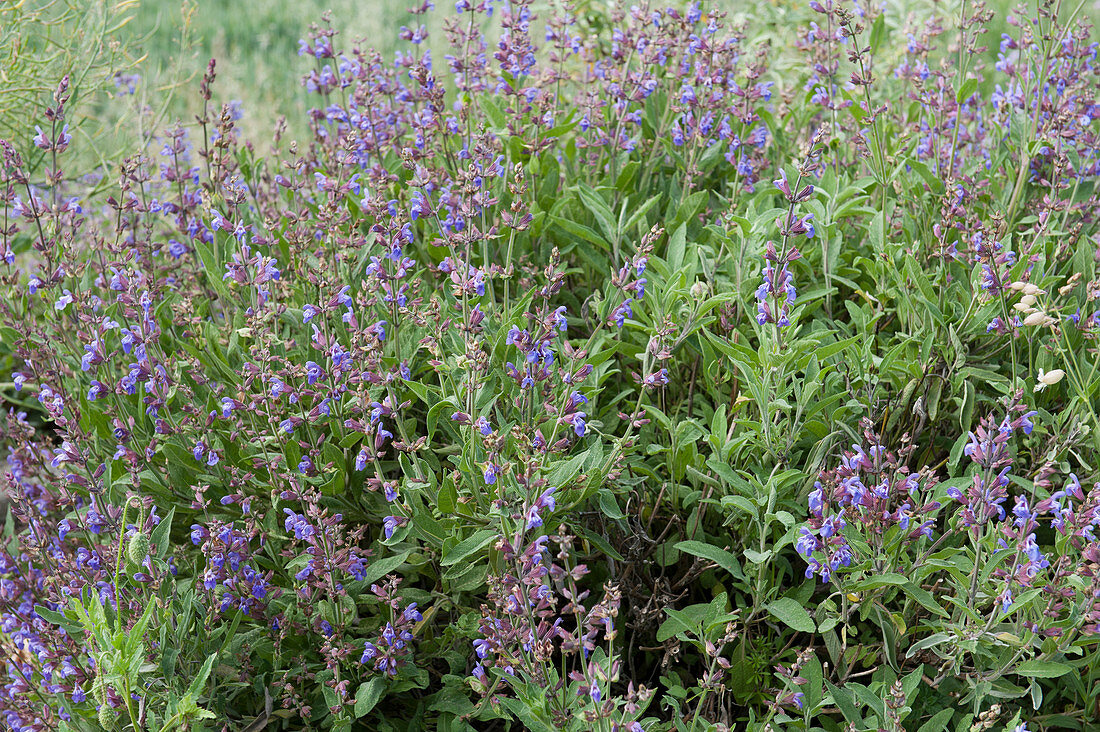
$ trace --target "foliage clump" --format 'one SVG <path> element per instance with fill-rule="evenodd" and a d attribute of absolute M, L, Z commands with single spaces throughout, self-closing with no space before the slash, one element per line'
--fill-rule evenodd
<path fill-rule="evenodd" d="M 121 162 L 103 194 L 65 168 L 74 147 L 72 77 L 63 77 L 35 124 L 0 144 L 0 245 L 7 412 L 0 419 L 9 507 L 0 550 L 0 642 L 5 652 L 0 713 L 11 730 L 302 728 L 608 730 L 1090 728 L 1098 699 L 1096 643 L 1100 617 L 1100 420 L 1097 45 L 1075 11 L 1048 4 L 999 17 L 980 4 L 904 17 L 832 0 L 792 10 L 789 48 L 703 8 L 617 7 L 606 14 L 554 6 L 537 18 L 531 2 L 459 1 L 444 27 L 448 54 L 429 54 L 419 6 L 392 62 L 363 44 L 345 47 L 330 20 L 301 41 L 305 88 L 316 98 L 307 141 L 286 141 L 281 122 L 266 155 L 241 138 L 238 105 L 218 103 L 215 61 L 201 79 L 195 125 L 173 124 Z"/>

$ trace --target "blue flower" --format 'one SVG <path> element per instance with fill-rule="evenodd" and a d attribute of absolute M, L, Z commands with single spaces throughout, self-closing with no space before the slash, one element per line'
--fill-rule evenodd
<path fill-rule="evenodd" d="M 193 544 L 197 546 L 206 538 L 207 532 L 205 528 L 198 524 L 193 524 L 191 528 L 191 532 L 190 536 Z"/>
<path fill-rule="evenodd" d="M 314 567 L 314 559 L 309 559 L 304 567 L 295 575 L 295 579 L 300 582 L 304 581 L 312 574 Z"/>
<path fill-rule="evenodd" d="M 284 513 L 288 515 L 284 523 L 285 529 L 289 532 L 293 532 L 297 540 L 305 540 L 310 538 L 314 535 L 315 530 L 302 515 L 297 514 L 289 508 L 284 508 Z"/>
<path fill-rule="evenodd" d="M 612 317 L 617 327 L 622 328 L 627 317 L 633 317 L 633 312 L 631 306 L 632 298 L 628 298 L 612 312 Z"/>
<path fill-rule="evenodd" d="M 388 516 L 383 519 L 383 528 L 384 534 L 387 540 L 390 539 L 395 531 L 399 526 L 404 524 L 404 520 L 395 516 Z"/>

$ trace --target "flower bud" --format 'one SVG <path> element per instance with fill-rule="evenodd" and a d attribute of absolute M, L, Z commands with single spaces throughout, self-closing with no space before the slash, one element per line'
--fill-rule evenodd
<path fill-rule="evenodd" d="M 116 714 L 114 710 L 105 703 L 103 703 L 99 706 L 98 713 L 98 720 L 101 727 L 105 730 L 113 730 L 115 726 Z"/>
<path fill-rule="evenodd" d="M 1024 305 L 1029 307 L 1035 304 L 1036 300 L 1036 296 L 1031 294 L 1027 294 L 1020 298 L 1020 304 Z"/>
<path fill-rule="evenodd" d="M 696 281 L 691 288 L 691 295 L 696 299 L 703 299 L 707 294 L 709 289 L 706 283 L 702 281 Z"/>
<path fill-rule="evenodd" d="M 1026 317 L 1023 322 L 1023 326 L 1036 326 L 1045 324 L 1047 320 L 1046 314 L 1041 311 L 1036 311 Z"/>
<path fill-rule="evenodd" d="M 1065 375 L 1064 371 L 1060 369 L 1055 369 L 1045 373 L 1041 368 L 1038 377 L 1038 381 L 1048 386 L 1054 385 L 1063 379 Z"/>
<path fill-rule="evenodd" d="M 127 559 L 132 563 L 136 565 L 141 565 L 144 561 L 149 551 L 151 543 L 148 535 L 137 531 L 131 538 L 127 547 Z"/>

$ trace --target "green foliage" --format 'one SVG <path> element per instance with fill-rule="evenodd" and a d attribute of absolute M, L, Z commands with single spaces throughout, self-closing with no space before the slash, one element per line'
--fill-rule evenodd
<path fill-rule="evenodd" d="M 10 202 L 37 187 L 49 210 L 16 216 L 2 243 L 30 262 L 7 270 L 2 335 L 12 374 L 3 394 L 19 410 L 3 422 L 17 511 L 6 518 L 3 575 L 12 642 L 34 635 L 52 661 L 77 655 L 88 699 L 60 698 L 64 729 L 213 729 L 229 721 L 247 728 L 625 730 L 959 730 L 1027 721 L 1086 730 L 1100 694 L 1096 598 L 1100 372 L 1090 317 L 1097 291 L 1095 174 L 1083 175 L 1096 122 L 1086 113 L 1027 117 L 994 100 L 996 76 L 959 50 L 1009 26 L 1002 19 L 924 52 L 907 50 L 909 23 L 896 8 L 845 23 L 847 42 L 829 50 L 842 69 L 832 109 L 814 99 L 821 74 L 792 47 L 796 30 L 822 18 L 806 8 L 771 4 L 731 34 L 729 135 L 683 135 L 693 44 L 711 18 L 683 21 L 669 66 L 621 54 L 614 29 L 654 26 L 589 1 L 576 10 L 587 54 L 559 62 L 567 87 L 541 110 L 507 90 L 525 80 L 503 69 L 480 89 L 460 71 L 445 86 L 414 61 L 321 90 L 323 111 L 298 123 L 309 144 L 249 148 L 221 99 L 244 89 L 258 112 L 290 99 L 287 81 L 304 72 L 352 75 L 323 45 L 297 65 L 285 63 L 309 6 L 276 3 L 233 24 L 214 15 L 220 4 L 185 9 L 181 28 L 158 6 L 138 10 L 153 46 L 170 35 L 229 52 L 227 94 L 206 74 L 192 158 L 144 132 L 112 198 L 86 204 L 86 220 L 60 211 L 76 175 L 51 184 L 29 146 L 26 169 L 4 162 Z M 617 72 L 652 75 L 627 124 L 613 102 L 617 84 L 590 75 L 589 55 Z M 1075 66 L 1045 15 L 1048 34 L 1017 61 L 1046 80 Z M 941 94 L 915 102 L 923 83 L 888 71 L 918 59 L 936 64 Z M 63 57 L 19 67 L 33 104 Z M 55 15 L 104 35 L 121 29 L 99 16 Z M 95 44 L 77 47 L 89 79 L 104 79 Z M 1097 86 L 1082 70 L 1062 98 L 1085 99 Z M 741 62 L 778 45 L 770 72 Z M 374 127 L 343 125 L 352 112 L 387 128 L 385 145 Z M 254 54 L 243 46 L 274 18 L 274 29 Z M 25 664 L 36 683 L 48 676 L 42 660 Z M 924 8 L 948 29 L 955 13 Z M 11 598 L 34 597 L 33 618 Z"/>

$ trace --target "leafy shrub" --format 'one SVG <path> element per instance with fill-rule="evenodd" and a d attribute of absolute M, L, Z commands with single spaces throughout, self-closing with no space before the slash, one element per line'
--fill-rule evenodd
<path fill-rule="evenodd" d="M 1097 52 L 1086 24 L 1050 5 L 1004 18 L 997 63 L 987 69 L 985 7 L 905 19 L 817 0 L 799 18 L 798 44 L 774 50 L 756 27 L 727 27 L 721 13 L 640 7 L 577 19 L 561 9 L 536 22 L 530 4 L 459 1 L 444 30 L 452 52 L 440 62 L 419 51 L 426 2 L 400 36 L 411 45 L 391 63 L 360 45 L 344 51 L 327 23 L 303 40 L 312 139 L 288 143 L 278 127 L 268 156 L 239 139 L 235 105 L 217 105 L 214 61 L 203 77 L 197 127 L 174 126 L 120 166 L 115 190 L 93 199 L 57 166 L 35 173 L 12 143 L 3 143 L 4 340 L 17 356 L 3 429 L 11 504 L 0 561 L 0 624 L 8 659 L 0 708 L 12 730 L 281 728 L 362 729 L 892 729 L 1089 728 L 1096 707 L 1100 496 L 1097 372 Z M 32 144 L 65 161 L 68 81 L 60 84 Z"/>

